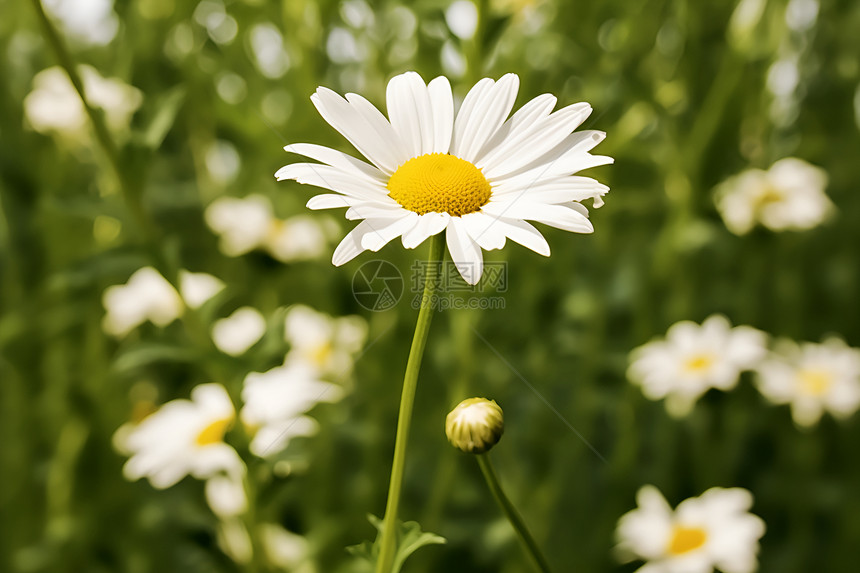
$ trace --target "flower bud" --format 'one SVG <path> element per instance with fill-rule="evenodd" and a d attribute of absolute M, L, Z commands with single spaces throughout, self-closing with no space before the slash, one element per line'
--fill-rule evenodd
<path fill-rule="evenodd" d="M 495 401 L 482 398 L 469 398 L 458 404 L 448 415 L 446 421 L 446 434 L 451 444 L 464 452 L 478 454 L 484 453 L 494 446 L 502 436 L 504 428 L 504 422 L 502 410 Z"/>

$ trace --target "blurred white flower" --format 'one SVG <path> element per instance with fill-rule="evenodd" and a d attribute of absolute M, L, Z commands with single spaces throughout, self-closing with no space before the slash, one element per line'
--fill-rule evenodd
<path fill-rule="evenodd" d="M 253 60 L 262 75 L 270 79 L 279 79 L 289 70 L 291 63 L 289 56 L 284 47 L 283 37 L 280 31 L 272 24 L 263 23 L 254 25 L 248 32 L 249 47 L 253 55 Z"/>
<path fill-rule="evenodd" d="M 821 169 L 797 158 L 785 158 L 774 163 L 769 170 L 751 169 L 727 180 L 717 188 L 716 204 L 726 225 L 731 232 L 740 235 L 748 233 L 758 222 L 772 231 L 803 230 L 812 228 L 822 223 L 834 208 L 824 190 L 828 180 L 827 174 Z"/>
<path fill-rule="evenodd" d="M 181 295 L 188 307 L 194 309 L 198 308 L 214 296 L 224 289 L 226 285 L 218 278 L 206 273 L 193 273 L 182 269 L 179 274 L 180 288 Z"/>
<path fill-rule="evenodd" d="M 273 257 L 283 262 L 317 259 L 326 254 L 330 237 L 337 233 L 337 227 L 331 219 L 323 219 L 306 215 L 297 215 L 284 220 L 275 219 L 266 240 L 266 248 Z"/>
<path fill-rule="evenodd" d="M 317 423 L 305 414 L 319 402 L 335 402 L 342 397 L 343 392 L 338 386 L 319 380 L 313 370 L 302 364 L 286 364 L 262 373 L 251 373 L 245 378 L 242 394 L 244 405 L 240 413 L 241 421 L 253 436 L 250 449 L 253 454 L 262 457 L 274 455 L 285 448 L 293 437 L 312 435 L 317 430 Z"/>
<path fill-rule="evenodd" d="M 248 501 L 241 476 L 219 474 L 207 479 L 205 487 L 205 494 L 208 505 L 217 516 L 224 518 L 240 515 L 248 509 Z"/>
<path fill-rule="evenodd" d="M 217 348 L 228 355 L 239 356 L 261 339 L 266 329 L 266 321 L 262 314 L 254 308 L 246 306 L 238 309 L 228 317 L 216 321 L 212 328 L 212 338 Z"/>
<path fill-rule="evenodd" d="M 699 398 L 711 388 L 729 390 L 737 384 L 741 372 L 753 368 L 765 355 L 767 338 L 764 333 L 748 326 L 731 327 L 730 321 L 720 315 L 712 315 L 700 325 L 687 321 L 678 322 L 669 328 L 664 340 L 655 340 L 633 350 L 627 376 L 632 382 L 641 386 L 644 395 L 651 400 L 666 399 L 666 408 L 671 415 L 680 417 L 687 414 Z"/>
<path fill-rule="evenodd" d="M 122 337 L 144 322 L 149 321 L 161 327 L 166 326 L 181 316 L 183 309 L 182 299 L 170 283 L 152 267 L 144 267 L 135 272 L 124 285 L 116 285 L 106 288 L 102 298 L 106 313 L 103 322 L 103 327 L 106 332 L 115 336 Z"/>
<path fill-rule="evenodd" d="M 219 279 L 204 273 L 191 273 L 187 271 L 180 271 L 180 286 L 182 298 L 168 281 L 152 267 L 144 267 L 132 274 L 126 284 L 110 286 L 105 290 L 102 299 L 106 314 L 101 325 L 106 332 L 114 336 L 123 337 L 136 327 L 147 321 L 164 328 L 183 314 L 185 304 L 192 308 L 197 308 L 223 288 L 224 284 Z"/>
<path fill-rule="evenodd" d="M 711 573 L 715 568 L 725 573 L 753 573 L 757 568 L 758 541 L 765 533 L 765 524 L 759 517 L 749 512 L 753 502 L 752 494 L 744 488 L 711 488 L 700 496 L 685 500 L 673 511 L 659 491 L 654 486 L 643 486 L 637 494 L 637 507 L 620 518 L 616 534 L 619 543 L 616 549 L 623 560 L 643 559 L 647 563 L 636 571 L 643 573 Z"/>
<path fill-rule="evenodd" d="M 790 404 L 794 421 L 799 425 L 808 427 L 817 424 L 825 410 L 838 418 L 845 418 L 856 412 L 860 404 L 860 349 L 850 347 L 840 338 L 829 338 L 820 344 L 810 343 L 797 344 L 784 339 L 776 345 L 776 351 L 757 368 L 757 384 L 760 391 L 767 399 L 776 404 Z"/>
<path fill-rule="evenodd" d="M 245 198 L 222 197 L 212 202 L 205 211 L 205 219 L 207 224 L 214 232 L 220 236 L 219 248 L 225 255 L 233 257 L 244 254 L 262 246 L 265 242 L 273 216 L 271 205 L 267 199 L 260 195 L 251 195 Z"/>
<path fill-rule="evenodd" d="M 36 131 L 45 134 L 55 132 L 75 138 L 80 136 L 86 127 L 88 120 L 84 107 L 65 71 L 59 65 L 40 71 L 33 79 L 33 90 L 24 98 L 24 111 L 28 122 Z M 78 67 L 84 87 L 84 91 L 88 101 L 91 105 L 104 111 L 106 121 L 111 129 L 118 131 L 127 129 L 132 116 L 142 103 L 142 95 L 139 90 L 115 78 L 103 78 L 96 69 L 87 65 L 82 65 Z"/>
<path fill-rule="evenodd" d="M 478 20 L 478 12 L 477 8 L 473 2 L 469 0 L 456 0 L 445 10 L 445 18 L 449 28 L 455 36 L 463 40 L 468 40 L 473 37 L 477 28 Z"/>
<path fill-rule="evenodd" d="M 310 564 L 306 563 L 309 553 L 308 541 L 303 537 L 287 530 L 278 524 L 272 523 L 261 523 L 258 529 L 263 550 L 270 564 L 281 569 L 297 573 L 310 572 L 315 570 Z"/>
<path fill-rule="evenodd" d="M 45 11 L 58 20 L 63 31 L 67 35 L 82 43 L 94 45 L 104 45 L 109 43 L 115 36 L 118 30 L 119 22 L 117 17 L 113 10 L 113 0 L 43 0 Z"/>
<path fill-rule="evenodd" d="M 367 337 L 367 324 L 361 317 L 353 316 L 335 318 L 303 305 L 295 305 L 288 310 L 285 321 L 285 338 L 291 347 L 286 358 L 287 363 L 307 364 L 320 374 L 329 374 L 340 377 L 346 375 L 352 368 L 355 354 L 361 350 Z"/>
<path fill-rule="evenodd" d="M 223 472 L 237 479 L 244 475 L 245 467 L 236 451 L 223 441 L 224 434 L 233 422 L 235 416 L 234 407 L 224 387 L 218 384 L 204 384 L 194 388 L 191 393 L 191 400 L 179 399 L 166 403 L 154 413 L 142 420 L 124 439 L 121 450 L 131 452 L 131 456 L 124 466 L 123 473 L 128 480 L 136 480 L 146 476 L 153 487 L 160 489 L 171 487 L 187 475 L 200 479 L 207 479 Z"/>
<path fill-rule="evenodd" d="M 326 252 L 330 237 L 336 234 L 337 228 L 331 219 L 321 219 L 304 215 L 299 215 L 283 220 L 275 217 L 271 204 L 265 196 L 253 194 L 245 198 L 222 197 L 212 202 L 205 211 L 205 219 L 209 227 L 220 236 L 219 248 L 227 256 L 239 256 L 256 249 L 264 250 L 281 262 L 290 262 L 318 258 Z"/>

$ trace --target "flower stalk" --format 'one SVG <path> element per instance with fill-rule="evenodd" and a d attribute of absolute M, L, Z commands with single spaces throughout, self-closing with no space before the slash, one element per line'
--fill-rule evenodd
<path fill-rule="evenodd" d="M 502 489 L 488 453 L 476 455 L 477 462 L 492 493 L 494 498 L 513 527 L 523 545 L 539 571 L 543 573 L 550 573 L 550 568 L 546 559 L 540 550 L 535 540 L 529 531 L 522 517 Z"/>
<path fill-rule="evenodd" d="M 424 279 L 424 286 L 419 313 L 405 372 L 397 425 L 394 454 L 379 555 L 375 573 L 391 573 L 396 547 L 397 517 L 405 464 L 405 458 L 418 376 L 433 313 L 433 300 L 436 290 L 437 282 L 434 273 L 444 254 L 445 233 L 440 233 L 430 238 L 430 251 Z"/>

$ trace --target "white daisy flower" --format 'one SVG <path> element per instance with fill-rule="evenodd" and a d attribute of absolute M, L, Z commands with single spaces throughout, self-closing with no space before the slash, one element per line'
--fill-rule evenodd
<path fill-rule="evenodd" d="M 845 418 L 856 412 L 860 404 L 860 349 L 850 347 L 839 338 L 829 338 L 820 344 L 808 343 L 797 344 L 786 340 L 780 341 L 774 354 L 757 368 L 757 385 L 762 394 L 774 404 L 790 404 L 794 422 L 801 426 L 811 426 L 817 423 L 825 411 L 838 418 Z"/>
<path fill-rule="evenodd" d="M 219 248 L 225 255 L 233 257 L 242 255 L 254 250 L 263 250 L 281 262 L 289 262 L 315 259 L 323 254 L 328 245 L 330 237 L 338 230 L 331 220 L 320 221 L 304 215 L 296 216 L 283 220 L 276 217 L 270 202 L 265 196 L 255 194 L 244 198 L 222 197 L 212 202 L 205 211 L 205 219 L 208 226 L 220 237 Z"/>
<path fill-rule="evenodd" d="M 242 307 L 233 312 L 229 317 L 217 320 L 213 325 L 211 334 L 216 347 L 223 352 L 232 356 L 238 356 L 244 353 L 261 339 L 266 329 L 266 320 L 259 311 L 251 307 Z"/>
<path fill-rule="evenodd" d="M 338 386 L 318 380 L 312 369 L 302 364 L 286 364 L 262 373 L 251 373 L 245 378 L 242 394 L 244 405 L 240 413 L 241 421 L 253 436 L 250 449 L 253 454 L 262 457 L 274 455 L 284 449 L 293 437 L 313 435 L 317 428 L 317 423 L 305 414 L 320 402 L 334 402 L 342 398 L 342 391 Z"/>
<path fill-rule="evenodd" d="M 633 383 L 641 386 L 644 395 L 651 400 L 666 399 L 666 407 L 670 414 L 680 417 L 687 414 L 699 398 L 711 388 L 730 390 L 737 384 L 741 372 L 752 368 L 765 356 L 767 337 L 763 332 L 747 326 L 732 327 L 729 321 L 721 315 L 712 315 L 700 325 L 687 321 L 678 322 L 669 328 L 664 339 L 652 341 L 633 350 L 631 354 L 631 363 L 627 373 Z"/>
<path fill-rule="evenodd" d="M 154 413 L 142 420 L 124 439 L 121 450 L 131 452 L 131 456 L 122 469 L 126 478 L 133 481 L 144 477 L 148 478 L 153 487 L 164 489 L 173 485 L 189 474 L 198 479 L 207 479 L 221 473 L 226 473 L 236 479 L 244 474 L 245 467 L 236 451 L 223 441 L 224 434 L 233 422 L 235 415 L 233 405 L 224 387 L 218 384 L 204 384 L 194 388 L 191 393 L 191 400 L 179 399 L 166 403 Z"/>
<path fill-rule="evenodd" d="M 821 169 L 797 158 L 785 158 L 774 163 L 769 170 L 750 169 L 730 179 L 718 186 L 716 197 L 716 204 L 726 225 L 731 232 L 740 235 L 747 233 L 758 223 L 773 231 L 804 230 L 812 228 L 824 221 L 834 208 L 825 191 L 828 180 L 827 174 Z"/>
<path fill-rule="evenodd" d="M 59 65 L 38 72 L 33 80 L 33 90 L 24 98 L 24 110 L 28 123 L 38 132 L 46 134 L 54 132 L 68 136 L 70 140 L 78 140 L 85 131 L 89 121 L 82 103 L 66 73 Z M 104 112 L 107 124 L 114 130 L 121 131 L 128 128 L 131 118 L 143 101 L 142 93 L 138 89 L 115 78 L 103 78 L 95 68 L 82 64 L 78 69 L 87 99 L 90 104 Z"/>
<path fill-rule="evenodd" d="M 263 550 L 269 563 L 280 569 L 297 573 L 311 573 L 316 571 L 309 559 L 310 553 L 309 543 L 306 538 L 287 530 L 277 523 L 261 523 L 258 529 Z"/>
<path fill-rule="evenodd" d="M 367 324 L 361 317 L 351 316 L 334 318 L 304 305 L 294 305 L 287 312 L 285 323 L 285 339 L 292 346 L 286 357 L 287 363 L 300 363 L 313 367 L 319 374 L 331 374 L 338 377 L 345 376 L 352 368 L 355 354 L 363 348 L 367 335 Z"/>
<path fill-rule="evenodd" d="M 312 144 L 288 144 L 285 150 L 322 162 L 289 164 L 275 173 L 278 180 L 290 179 L 335 191 L 311 198 L 307 206 L 312 209 L 347 208 L 346 219 L 362 221 L 342 241 L 333 254 L 333 264 L 341 266 L 365 250 L 377 251 L 393 239 L 400 236 L 404 247 L 412 249 L 445 229 L 448 249 L 466 283 L 477 284 L 483 272 L 483 251 L 503 248 L 507 238 L 548 257 L 550 248 L 541 233 L 525 220 L 535 221 L 572 232 L 591 233 L 593 229 L 582 201 L 589 198 L 599 207 L 608 188 L 593 179 L 572 175 L 583 169 L 612 162 L 611 158 L 588 154 L 606 135 L 598 131 L 573 132 L 592 111 L 588 103 L 577 103 L 552 113 L 557 98 L 546 93 L 530 101 L 508 119 L 517 95 L 519 80 L 515 74 L 507 74 L 497 82 L 485 77 L 467 95 L 455 117 L 451 87 L 446 77 L 438 77 L 426 85 L 417 73 L 409 72 L 394 77 L 387 86 L 388 121 L 369 101 L 356 94 L 346 94 L 346 100 L 327 88 L 319 87 L 311 99 L 323 118 L 344 136 L 372 165 L 335 150 Z"/>
<path fill-rule="evenodd" d="M 758 541 L 765 533 L 765 524 L 759 517 L 748 512 L 754 502 L 751 493 L 743 488 L 711 488 L 699 497 L 686 499 L 673 511 L 659 491 L 654 486 L 643 486 L 637 494 L 637 507 L 620 518 L 616 534 L 619 542 L 616 550 L 624 560 L 642 559 L 648 562 L 636 571 L 640 573 L 711 573 L 715 568 L 725 573 L 753 573 L 757 568 Z"/>
<path fill-rule="evenodd" d="M 224 288 L 224 283 L 212 275 L 180 271 L 180 285 L 181 295 L 154 267 L 144 267 L 132 274 L 126 284 L 109 286 L 104 293 L 102 299 L 106 314 L 102 323 L 103 328 L 107 333 L 117 337 L 124 337 L 132 330 L 147 321 L 161 327 L 167 326 L 182 315 L 186 305 L 191 308 L 197 308 Z"/>

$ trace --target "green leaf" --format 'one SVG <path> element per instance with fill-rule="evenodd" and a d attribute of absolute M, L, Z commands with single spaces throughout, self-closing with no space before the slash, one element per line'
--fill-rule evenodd
<path fill-rule="evenodd" d="M 437 544 L 446 544 L 446 539 L 438 535 L 422 531 L 420 526 L 416 521 L 402 522 L 398 520 L 395 555 L 391 573 L 399 573 L 405 561 L 410 555 L 423 546 Z M 383 526 L 383 521 L 370 513 L 367 518 L 378 530 L 376 541 L 372 544 L 367 541 L 357 545 L 346 548 L 351 554 L 364 560 L 369 566 L 368 571 L 376 564 L 380 549 Z"/>
<path fill-rule="evenodd" d="M 165 137 L 172 127 L 179 110 L 184 102 L 186 97 L 186 91 L 184 87 L 179 86 L 170 90 L 158 100 L 157 111 L 147 127 L 140 137 L 140 143 L 145 147 L 152 149 L 156 149 L 160 147 Z"/>

